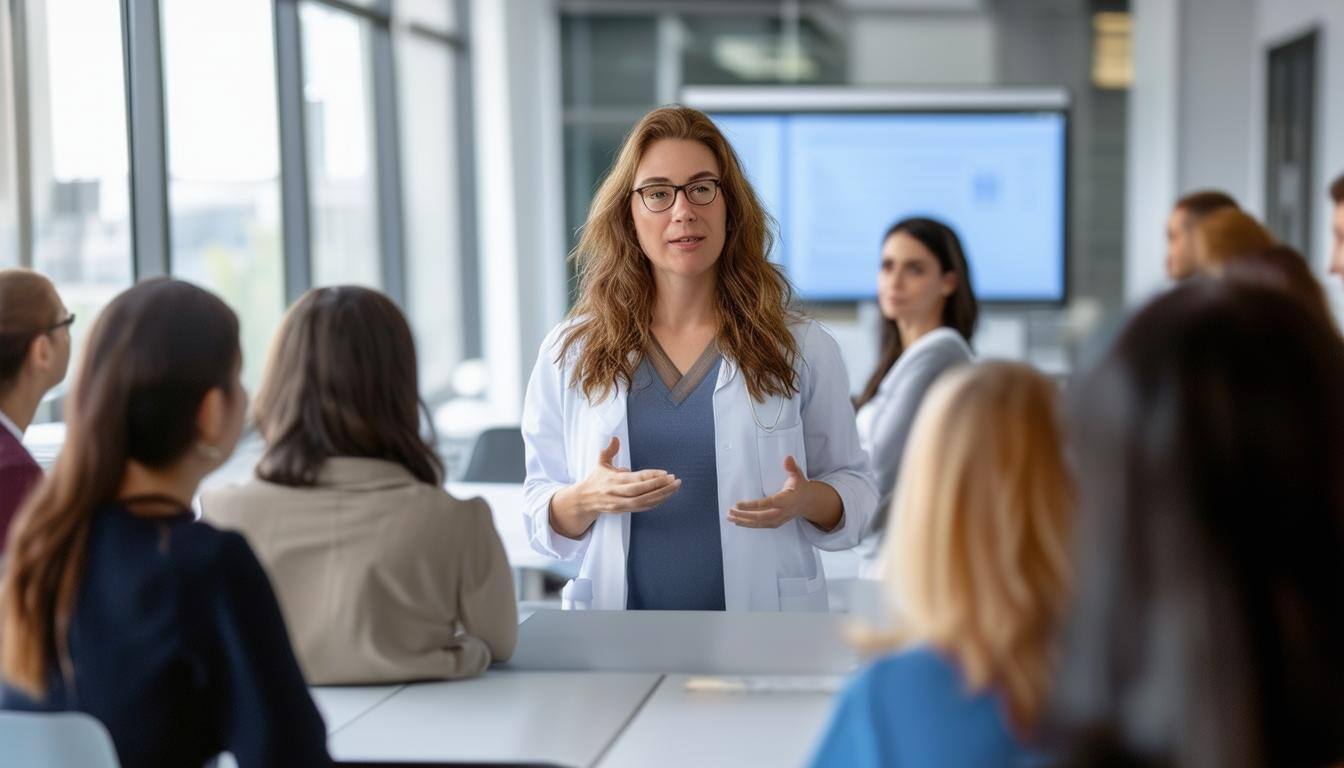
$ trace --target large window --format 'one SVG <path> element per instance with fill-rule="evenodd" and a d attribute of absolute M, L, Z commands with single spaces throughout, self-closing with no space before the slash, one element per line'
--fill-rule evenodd
<path fill-rule="evenodd" d="M 31 266 L 53 280 L 67 308 L 79 317 L 72 329 L 75 355 L 68 382 L 76 373 L 81 346 L 99 310 L 132 281 L 130 203 L 121 22 L 117 3 L 76 0 L 50 0 L 26 3 L 27 80 L 29 99 L 29 158 L 33 243 Z"/>
<path fill-rule="evenodd" d="M 459 192 L 460 170 L 456 149 L 458 133 L 452 93 L 455 69 L 451 49 L 434 40 L 411 34 L 398 39 L 398 63 L 401 76 L 400 100 L 402 115 L 400 122 L 406 233 L 406 309 L 418 344 L 421 387 L 430 396 L 443 391 L 462 355 L 463 334 L 450 332 L 462 326 L 461 206 Z"/>
<path fill-rule="evenodd" d="M 280 171 L 271 0 L 231 0 L 227 3 L 201 3 L 197 0 L 162 0 L 162 22 L 172 248 L 171 272 L 215 291 L 234 307 L 241 320 L 245 383 L 252 389 L 258 384 L 266 349 L 285 305 L 281 240 Z"/>
<path fill-rule="evenodd" d="M 374 139 L 370 51 L 371 23 L 355 15 L 308 0 L 301 5 L 305 114 L 308 149 L 309 194 L 312 211 L 312 264 L 314 284 L 354 283 L 381 287 L 378 229 L 378 202 Z"/>
<path fill-rule="evenodd" d="M 0 120 L 0 268 L 20 265 L 18 237 L 17 155 L 15 149 L 15 125 L 8 121 Z M 0 3 L 0 114 L 15 114 L 12 63 L 13 56 L 9 8 L 7 3 Z"/>
<path fill-rule="evenodd" d="M 214 291 L 233 307 L 241 321 L 245 384 L 255 388 L 263 373 L 265 355 L 287 303 L 315 284 L 354 283 L 381 288 L 403 307 L 418 339 L 422 392 L 430 402 L 452 396 L 452 371 L 480 345 L 473 295 L 476 257 L 470 227 L 471 171 L 462 149 L 470 140 L 466 45 L 459 27 L 459 0 L 0 0 L 0 267 L 27 265 L 49 276 L 78 320 L 73 329 L 76 354 L 103 305 L 138 278 L 170 273 Z M 38 420 L 60 420 L 62 387 L 38 413 Z"/>

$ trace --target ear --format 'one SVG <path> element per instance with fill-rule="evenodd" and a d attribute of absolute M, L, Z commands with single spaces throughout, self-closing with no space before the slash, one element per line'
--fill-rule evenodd
<path fill-rule="evenodd" d="M 34 339 L 29 346 L 27 363 L 34 369 L 44 371 L 51 367 L 55 358 L 55 352 L 50 334 L 40 333 Z"/>
<path fill-rule="evenodd" d="M 941 291 L 943 297 L 948 298 L 956 291 L 959 283 L 957 273 L 951 270 L 949 270 L 943 273 Z"/>
<path fill-rule="evenodd" d="M 208 444 L 214 444 L 223 440 L 228 428 L 229 406 L 227 397 L 221 387 L 214 387 L 207 392 L 198 408 L 196 420 L 196 432 L 198 440 Z"/>

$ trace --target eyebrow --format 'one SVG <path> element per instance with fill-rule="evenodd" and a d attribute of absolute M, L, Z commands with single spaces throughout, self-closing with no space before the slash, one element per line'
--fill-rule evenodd
<path fill-rule="evenodd" d="M 648 177 L 639 182 L 636 186 L 637 188 L 653 184 L 670 184 L 671 180 L 665 177 Z M 719 174 L 709 171 L 701 171 L 690 176 L 687 183 L 704 178 L 717 178 Z"/>

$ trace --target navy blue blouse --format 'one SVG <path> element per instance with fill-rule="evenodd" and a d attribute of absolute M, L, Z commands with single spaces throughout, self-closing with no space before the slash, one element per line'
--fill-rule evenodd
<path fill-rule="evenodd" d="M 90 531 L 83 579 L 77 596 L 68 639 L 74 679 L 67 682 L 53 657 L 47 693 L 38 701 L 9 686 L 0 687 L 0 709 L 36 711 L 80 710 L 100 720 L 110 732 L 123 768 L 158 766 L 199 766 L 224 750 L 233 754 L 240 766 L 329 766 L 324 726 L 293 655 L 278 604 L 265 573 L 242 536 L 193 521 L 190 512 L 171 517 L 137 517 L 116 503 L 96 511 Z"/>

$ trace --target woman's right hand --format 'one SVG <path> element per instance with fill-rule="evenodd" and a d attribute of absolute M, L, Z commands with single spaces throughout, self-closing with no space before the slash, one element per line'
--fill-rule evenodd
<path fill-rule="evenodd" d="M 679 489 L 681 481 L 667 471 L 652 469 L 636 472 L 614 466 L 614 461 L 619 449 L 619 440 L 614 436 L 607 447 L 600 453 L 598 464 L 588 477 L 555 493 L 550 502 L 550 525 L 558 533 L 572 539 L 581 538 L 601 514 L 616 514 L 645 511 L 659 505 Z"/>

